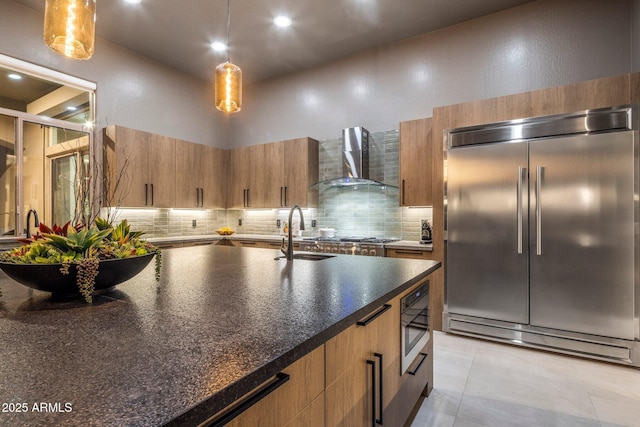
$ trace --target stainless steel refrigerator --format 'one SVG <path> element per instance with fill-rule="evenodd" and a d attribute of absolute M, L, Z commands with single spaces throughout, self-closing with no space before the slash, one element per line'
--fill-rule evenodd
<path fill-rule="evenodd" d="M 448 131 L 445 140 L 445 219 L 446 237 L 444 330 L 640 366 L 639 338 L 638 235 L 638 139 L 633 108 L 611 108 L 566 115 L 536 118 Z"/>

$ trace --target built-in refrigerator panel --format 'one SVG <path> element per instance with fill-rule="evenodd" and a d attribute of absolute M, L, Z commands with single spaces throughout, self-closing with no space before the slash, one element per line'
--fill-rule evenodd
<path fill-rule="evenodd" d="M 616 106 L 561 115 L 529 118 L 444 130 L 444 194 L 445 258 L 443 327 L 445 331 L 632 365 L 640 367 L 640 196 L 640 144 L 637 106 Z"/>
<path fill-rule="evenodd" d="M 530 143 L 531 203 L 530 214 L 531 257 L 530 264 L 530 324 L 534 326 L 633 340 L 634 335 L 634 169 L 633 132 L 629 131 L 538 140 Z"/>
<path fill-rule="evenodd" d="M 448 201 L 447 284 L 447 312 L 517 323 L 528 323 L 529 310 L 528 265 L 528 233 L 527 146 L 526 142 L 473 145 L 454 148 L 449 151 L 447 161 L 448 166 L 447 197 Z"/>

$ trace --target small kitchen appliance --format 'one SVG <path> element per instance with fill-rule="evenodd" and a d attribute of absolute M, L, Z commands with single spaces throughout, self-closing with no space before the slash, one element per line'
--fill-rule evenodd
<path fill-rule="evenodd" d="M 425 219 L 421 221 L 421 238 L 420 243 L 423 244 L 431 244 L 432 242 L 432 229 L 429 220 Z"/>

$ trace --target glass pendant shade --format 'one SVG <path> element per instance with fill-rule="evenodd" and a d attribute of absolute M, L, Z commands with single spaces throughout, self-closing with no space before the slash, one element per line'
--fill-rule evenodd
<path fill-rule="evenodd" d="M 96 0 L 46 0 L 44 27 L 44 40 L 46 45 L 58 53 L 68 58 L 84 60 L 90 58 L 94 51 Z"/>
<path fill-rule="evenodd" d="M 242 72 L 240 68 L 230 62 L 226 62 L 217 66 L 215 70 L 215 100 L 216 108 L 222 111 L 230 113 L 239 112 L 242 106 Z"/>

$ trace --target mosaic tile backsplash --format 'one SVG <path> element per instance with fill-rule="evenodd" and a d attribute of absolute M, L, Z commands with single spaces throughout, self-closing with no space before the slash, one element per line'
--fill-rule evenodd
<path fill-rule="evenodd" d="M 313 237 L 318 235 L 318 228 L 328 227 L 335 228 L 338 236 L 383 237 L 395 237 L 407 240 L 420 240 L 421 219 L 433 220 L 431 207 L 411 208 L 398 207 L 399 155 L 399 130 L 371 133 L 369 142 L 370 158 L 370 178 L 388 184 L 383 188 L 369 186 L 347 187 L 334 187 L 320 192 L 318 208 L 303 210 L 306 228 L 302 236 Z M 289 209 L 250 210 L 129 209 L 122 208 L 117 211 L 118 219 L 127 219 L 134 229 L 144 229 L 147 237 L 174 237 L 213 234 L 220 227 L 229 226 L 241 234 L 276 235 L 281 233 L 276 221 L 288 221 Z M 321 181 L 342 176 L 342 137 L 320 141 L 319 164 L 319 177 Z M 311 227 L 311 220 L 316 220 L 316 228 Z"/>

